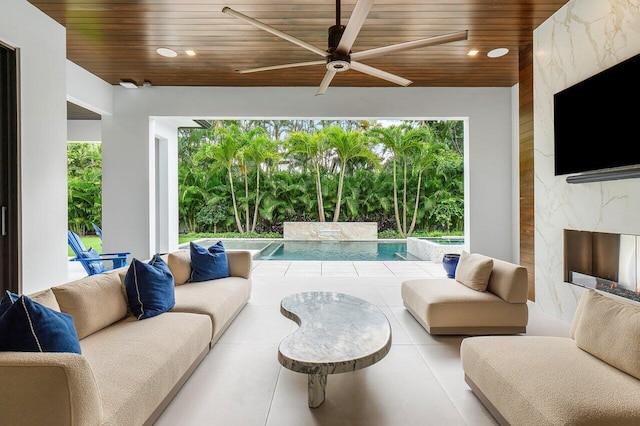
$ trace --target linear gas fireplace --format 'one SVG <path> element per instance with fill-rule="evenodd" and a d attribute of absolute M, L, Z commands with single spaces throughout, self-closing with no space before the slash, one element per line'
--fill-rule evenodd
<path fill-rule="evenodd" d="M 596 232 L 572 230 L 564 229 L 564 278 L 566 282 L 583 287 L 595 289 L 610 293 L 636 301 L 640 301 L 640 271 L 639 267 L 640 253 L 640 236 L 632 235 Z"/>

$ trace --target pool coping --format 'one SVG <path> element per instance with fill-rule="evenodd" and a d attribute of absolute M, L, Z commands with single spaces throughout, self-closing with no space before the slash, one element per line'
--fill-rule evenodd
<path fill-rule="evenodd" d="M 443 244 L 437 244 L 437 241 L 433 240 L 439 237 L 407 237 L 407 254 L 410 254 L 422 260 L 426 260 L 438 263 L 441 263 L 444 255 L 452 253 L 459 254 L 463 251 L 465 246 L 464 241 L 464 237 L 458 238 L 447 236 L 449 237 L 442 237 L 450 240 L 453 239 L 460 240 L 464 243 L 459 245 Z M 425 238 L 431 238 L 429 240 Z"/>
<path fill-rule="evenodd" d="M 346 243 L 362 242 L 371 243 L 407 243 L 407 238 L 367 240 L 310 240 L 274 238 L 216 238 L 206 237 L 192 241 L 197 244 L 202 244 L 203 241 L 212 240 L 222 241 L 224 246 L 224 241 L 268 242 L 268 244 L 260 250 L 256 249 L 225 249 L 228 251 L 249 251 L 252 255 L 252 259 L 259 261 L 285 261 L 296 262 L 315 261 L 348 262 L 359 261 L 354 259 L 336 260 L 314 259 L 255 259 L 259 254 L 270 247 L 272 243 L 279 242 L 285 243 L 286 242 L 315 242 Z M 407 251 L 405 256 L 398 255 L 401 259 L 396 260 L 388 259 L 374 259 L 376 260 L 367 259 L 362 261 L 371 261 L 382 262 L 391 261 L 395 262 L 402 261 L 406 261 L 425 260 L 423 259 L 413 258 Z M 189 241 L 178 245 L 178 249 L 189 249 Z"/>

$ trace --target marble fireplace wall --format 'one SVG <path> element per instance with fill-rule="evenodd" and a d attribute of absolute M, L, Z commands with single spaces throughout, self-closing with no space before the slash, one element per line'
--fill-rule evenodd
<path fill-rule="evenodd" d="M 572 0 L 534 31 L 534 97 L 535 225 L 536 304 L 549 313 L 568 322 L 572 320 L 579 298 L 585 289 L 565 282 L 563 263 L 563 229 L 570 229 L 640 235 L 640 179 L 635 179 L 579 184 L 568 184 L 565 176 L 554 176 L 553 115 L 553 94 L 622 61 L 640 53 L 640 0 Z M 602 141 L 602 149 L 615 149 L 616 145 L 625 141 Z M 615 125 L 615 123 L 583 123 L 587 125 Z M 640 126 L 635 124 L 640 136 Z"/>

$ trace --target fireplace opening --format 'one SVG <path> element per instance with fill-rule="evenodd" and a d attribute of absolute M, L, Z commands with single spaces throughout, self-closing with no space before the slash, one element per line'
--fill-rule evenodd
<path fill-rule="evenodd" d="M 640 302 L 640 280 L 638 267 L 640 252 L 640 236 L 564 229 L 564 280 L 571 284 L 599 290 Z"/>

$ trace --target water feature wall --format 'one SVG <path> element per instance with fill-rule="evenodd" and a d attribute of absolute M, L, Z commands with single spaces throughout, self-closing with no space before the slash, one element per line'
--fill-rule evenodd
<path fill-rule="evenodd" d="M 283 238 L 286 240 L 317 240 L 354 241 L 368 241 L 377 240 L 377 222 L 284 222 Z"/>

